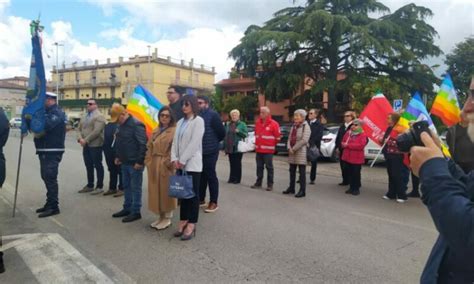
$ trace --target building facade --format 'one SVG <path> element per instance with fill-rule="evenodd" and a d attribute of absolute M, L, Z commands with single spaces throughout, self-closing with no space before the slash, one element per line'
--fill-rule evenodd
<path fill-rule="evenodd" d="M 28 77 L 14 77 L 12 78 L 0 79 L 0 105 L 4 110 L 6 114 L 9 119 L 16 117 L 21 117 L 22 110 L 25 103 L 25 100 L 28 82 Z"/>
<path fill-rule="evenodd" d="M 92 65 L 84 62 L 80 65 L 74 64 L 60 68 L 53 67 L 51 87 L 55 89 L 57 85 L 60 100 L 59 102 L 70 118 L 78 118 L 85 112 L 87 99 L 94 98 L 97 102 L 102 112 L 106 115 L 108 109 L 113 102 L 119 102 L 126 105 L 129 97 L 133 94 L 134 89 L 139 83 L 146 88 L 164 104 L 168 103 L 166 93 L 168 86 L 173 85 L 187 88 L 188 93 L 211 93 L 214 88 L 215 68 L 195 64 L 192 58 L 189 63 L 182 60 L 175 60 L 170 57 L 163 58 L 158 56 L 158 52 L 156 48 L 151 56 L 136 56 L 125 60 L 120 56 L 115 63 L 110 59 L 101 64 L 97 59 Z"/>

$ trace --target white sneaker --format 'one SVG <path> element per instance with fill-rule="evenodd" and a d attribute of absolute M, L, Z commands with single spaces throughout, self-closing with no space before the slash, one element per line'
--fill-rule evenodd
<path fill-rule="evenodd" d="M 103 189 L 99 188 L 97 188 L 90 193 L 92 195 L 96 195 L 100 194 L 104 192 Z"/>
<path fill-rule="evenodd" d="M 387 196 L 385 194 L 382 198 L 385 200 L 389 200 L 391 199 Z"/>
<path fill-rule="evenodd" d="M 408 200 L 401 199 L 397 199 L 396 202 L 400 203 L 404 203 Z"/>

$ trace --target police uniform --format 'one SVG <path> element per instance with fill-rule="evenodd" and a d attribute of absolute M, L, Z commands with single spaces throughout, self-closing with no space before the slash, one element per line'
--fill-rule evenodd
<path fill-rule="evenodd" d="M 45 206 L 37 210 L 37 213 L 41 213 L 38 217 L 47 217 L 53 215 L 59 214 L 58 193 L 58 184 L 57 180 L 59 163 L 65 150 L 66 116 L 58 105 L 54 103 L 54 105 L 45 107 L 45 123 L 44 134 L 34 138 L 34 140 L 36 151 L 40 161 L 41 177 L 45 184 L 47 191 L 47 197 Z M 47 93 L 47 97 L 53 98 L 57 98 L 57 95 L 52 93 Z"/>

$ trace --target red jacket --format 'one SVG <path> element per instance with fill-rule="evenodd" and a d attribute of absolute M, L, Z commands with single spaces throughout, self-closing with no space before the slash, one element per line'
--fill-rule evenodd
<path fill-rule="evenodd" d="M 344 150 L 342 156 L 342 160 L 348 163 L 353 164 L 364 164 L 365 158 L 364 149 L 368 141 L 365 133 L 363 132 L 359 134 L 353 134 L 352 131 L 348 131 L 344 136 L 341 144 Z M 348 145 L 344 146 L 346 142 Z"/>
<path fill-rule="evenodd" d="M 281 134 L 280 133 L 280 127 L 278 123 L 269 116 L 264 123 L 261 118 L 257 119 L 255 127 L 255 147 L 256 145 L 255 151 L 258 153 L 271 154 L 275 153 L 275 147 L 277 143 L 280 139 Z"/>

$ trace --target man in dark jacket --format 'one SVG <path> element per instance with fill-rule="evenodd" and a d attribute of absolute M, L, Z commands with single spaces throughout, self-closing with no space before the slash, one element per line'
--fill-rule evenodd
<path fill-rule="evenodd" d="M 423 202 L 427 207 L 432 217 L 437 230 L 440 234 L 427 262 L 421 278 L 421 283 L 474 283 L 474 267 L 473 263 L 474 255 L 474 174 L 472 170 L 467 176 L 452 160 L 448 161 L 444 158 L 440 148 L 427 133 L 422 133 L 421 138 L 425 147 L 411 147 L 411 166 L 414 173 L 420 177 Z M 470 139 L 474 142 L 474 94 L 472 94 L 464 106 L 463 113 L 469 119 Z"/>
<path fill-rule="evenodd" d="M 178 121 L 185 116 L 182 110 L 182 105 L 181 101 L 182 97 L 185 93 L 185 88 L 178 86 L 169 86 L 166 94 L 169 102 L 169 106 L 172 110 L 174 116 L 177 122 Z"/>
<path fill-rule="evenodd" d="M 10 127 L 9 122 L 5 114 L 4 110 L 0 106 L 0 188 L 2 187 L 6 177 L 6 166 L 5 157 L 3 152 L 3 148 L 8 140 Z"/>
<path fill-rule="evenodd" d="M 120 170 L 120 166 L 115 164 L 115 135 L 118 129 L 118 118 L 121 113 L 125 110 L 123 106 L 115 102 L 110 109 L 110 115 L 111 117 L 109 123 L 105 126 L 104 131 L 104 139 L 103 150 L 107 166 L 109 173 L 109 187 L 108 191 L 103 194 L 105 196 L 109 195 L 113 195 L 117 197 L 123 195 L 122 175 Z"/>
<path fill-rule="evenodd" d="M 37 154 L 39 158 L 40 164 L 41 177 L 45 184 L 47 191 L 47 198 L 46 203 L 43 207 L 36 210 L 39 218 L 47 217 L 61 213 L 60 212 L 58 202 L 58 182 L 57 180 L 59 164 L 62 159 L 63 154 L 65 150 L 66 116 L 57 104 L 57 95 L 53 93 L 46 93 L 45 112 L 45 132 L 43 135 L 34 138 L 34 142 Z"/>
<path fill-rule="evenodd" d="M 324 127 L 318 118 L 320 111 L 317 109 L 311 109 L 308 114 L 308 119 L 311 130 L 311 135 L 308 142 L 311 147 L 316 146 L 320 151 L 322 136 L 323 138 Z M 310 185 L 315 183 L 317 167 L 317 160 L 311 161 L 310 180 Z"/>
<path fill-rule="evenodd" d="M 340 159 L 340 165 L 342 176 L 342 182 L 338 185 L 344 186 L 349 185 L 349 179 L 347 169 L 347 164 L 341 159 L 343 152 L 342 144 L 342 140 L 346 132 L 350 129 L 352 122 L 356 117 L 354 112 L 352 111 L 346 111 L 344 115 L 344 122 L 340 127 L 337 134 L 335 143 L 337 153 Z"/>
<path fill-rule="evenodd" d="M 210 197 L 210 201 L 205 211 L 207 213 L 215 212 L 218 208 L 218 201 L 219 185 L 216 173 L 216 165 L 219 154 L 219 142 L 222 141 L 225 136 L 225 129 L 221 121 L 219 114 L 209 107 L 209 98 L 206 96 L 198 96 L 198 102 L 200 109 L 200 115 L 203 119 L 205 123 L 205 130 L 202 143 L 203 163 L 203 169 L 200 184 L 200 202 L 201 206 L 205 206 L 206 189 L 209 184 Z"/>
<path fill-rule="evenodd" d="M 123 209 L 112 216 L 115 218 L 123 217 L 122 222 L 130 222 L 141 219 L 142 191 L 142 186 L 144 163 L 145 156 L 147 148 L 146 145 L 147 141 L 145 127 L 142 123 L 136 120 L 125 110 L 119 116 L 118 120 L 120 125 L 116 134 L 115 147 L 115 164 L 121 166 L 123 187 L 124 189 L 124 198 Z"/>

